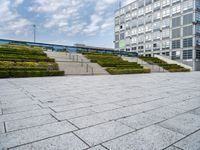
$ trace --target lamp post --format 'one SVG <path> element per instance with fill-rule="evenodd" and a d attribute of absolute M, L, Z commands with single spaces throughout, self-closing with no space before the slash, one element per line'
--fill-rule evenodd
<path fill-rule="evenodd" d="M 33 27 L 34 39 L 34 44 L 36 41 L 36 25 L 34 23 Z"/>

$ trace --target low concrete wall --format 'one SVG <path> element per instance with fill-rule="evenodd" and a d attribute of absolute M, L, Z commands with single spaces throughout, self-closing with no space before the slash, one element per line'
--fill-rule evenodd
<path fill-rule="evenodd" d="M 169 64 L 176 64 L 181 66 L 187 69 L 190 69 L 192 72 L 193 68 L 192 67 L 184 64 L 170 59 L 160 55 L 153 55 L 156 57 L 168 63 Z"/>

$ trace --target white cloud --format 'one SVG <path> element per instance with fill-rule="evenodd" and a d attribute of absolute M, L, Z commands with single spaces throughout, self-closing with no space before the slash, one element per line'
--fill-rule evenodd
<path fill-rule="evenodd" d="M 113 11 L 114 14 L 114 10 L 109 10 L 115 2 L 119 1 L 117 0 L 100 0 L 102 1 L 96 0 L 58 0 L 33 0 L 33 3 L 31 7 L 29 7 L 29 11 L 38 13 L 42 13 L 46 18 L 44 25 L 45 28 L 58 28 L 59 31 L 67 32 L 73 35 L 74 34 L 78 34 L 76 33 L 83 34 L 92 35 L 96 33 L 106 29 L 111 26 L 111 19 L 113 19 L 112 15 L 108 15 L 108 12 Z"/>
<path fill-rule="evenodd" d="M 11 33 L 18 34 L 22 34 L 26 32 L 27 28 L 30 24 L 30 22 L 26 19 L 22 17 L 16 12 L 15 8 L 17 4 L 20 4 L 24 1 L 20 0 L 16 0 L 15 2 L 17 3 L 10 3 L 13 1 L 9 0 L 0 0 L 0 7 L 1 5 L 0 14 L 0 25 L 1 31 L 0 29 L 0 34 L 3 35 Z"/>

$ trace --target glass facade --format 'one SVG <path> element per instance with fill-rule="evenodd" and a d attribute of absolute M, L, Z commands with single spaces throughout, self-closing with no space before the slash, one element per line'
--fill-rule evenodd
<path fill-rule="evenodd" d="M 195 48 L 196 44 L 194 41 L 196 40 L 196 33 L 199 33 L 199 40 L 200 38 L 200 4 L 199 0 L 135 0 L 130 4 L 116 11 L 115 16 L 115 47 L 117 50 L 126 51 L 127 49 L 138 53 L 141 55 L 149 55 L 153 56 L 155 54 L 168 54 L 172 57 L 175 53 L 180 53 L 180 59 L 183 59 L 183 53 Z M 123 46 L 119 46 L 121 40 L 124 42 Z"/>

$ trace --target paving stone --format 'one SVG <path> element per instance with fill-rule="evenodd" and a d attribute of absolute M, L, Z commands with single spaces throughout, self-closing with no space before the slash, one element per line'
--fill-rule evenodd
<path fill-rule="evenodd" d="M 5 133 L 4 124 L 2 123 L 0 123 L 0 134 L 3 133 Z"/>
<path fill-rule="evenodd" d="M 56 119 L 49 115 L 45 115 L 43 116 L 33 117 L 19 120 L 9 121 L 5 123 L 7 132 L 13 131 L 21 129 L 28 128 L 41 125 L 52 123 L 57 121 Z"/>
<path fill-rule="evenodd" d="M 61 106 L 51 107 L 54 111 L 59 112 L 71 110 L 80 109 L 80 108 L 89 107 L 93 105 L 94 104 L 88 103 L 80 103 L 78 104 L 67 105 Z"/>
<path fill-rule="evenodd" d="M 163 107 L 150 111 L 148 111 L 147 114 L 154 116 L 156 118 L 163 118 L 165 120 L 175 116 L 181 114 L 185 112 L 185 110 L 174 108 L 166 106 L 167 107 Z"/>
<path fill-rule="evenodd" d="M 197 115 L 200 115 L 200 108 L 196 108 L 198 109 L 195 109 L 189 112 L 190 113 Z"/>
<path fill-rule="evenodd" d="M 143 129 L 136 132 L 131 133 L 113 140 L 107 142 L 103 144 L 106 147 L 110 150 L 130 150 L 128 149 L 135 150 L 160 150 L 165 148 L 169 146 L 173 143 L 184 137 L 184 136 L 180 134 L 158 126 L 153 125 L 155 126 L 148 127 Z"/>
<path fill-rule="evenodd" d="M 76 118 L 89 115 L 94 114 L 95 112 L 87 108 L 82 108 L 84 109 L 79 109 L 68 111 L 66 111 L 58 113 L 54 113 L 53 116 L 57 118 L 59 120 L 63 120 Z"/>
<path fill-rule="evenodd" d="M 27 105 L 29 106 L 15 107 L 7 108 L 3 109 L 3 114 L 15 113 L 20 112 L 34 110 L 40 109 L 42 108 L 38 105 Z"/>
<path fill-rule="evenodd" d="M 96 112 L 102 112 L 115 109 L 122 107 L 121 106 L 113 104 L 105 104 L 103 105 L 99 105 L 91 107 L 89 108 L 92 110 Z"/>
<path fill-rule="evenodd" d="M 171 146 L 165 149 L 163 150 L 183 150 L 179 148 L 174 146 Z"/>
<path fill-rule="evenodd" d="M 42 109 L 40 110 L 36 110 L 23 112 L 10 114 L 2 115 L 0 117 L 0 123 L 3 122 L 15 120 L 27 118 L 37 116 L 48 114 L 52 112 L 51 110 L 47 109 Z"/>
<path fill-rule="evenodd" d="M 19 146 L 23 144 L 25 144 L 36 141 L 51 137 L 69 132 L 77 129 L 72 125 L 65 121 L 62 122 L 54 123 L 41 126 L 39 126 L 22 130 L 18 130 L 18 131 L 1 134 L 0 135 L 0 149 L 12 148 L 13 147 Z"/>
<path fill-rule="evenodd" d="M 195 115 L 187 113 L 184 114 L 179 116 L 177 116 L 171 119 L 165 121 L 159 124 L 161 126 L 176 132 L 186 135 L 188 135 L 199 129 L 200 129 L 200 116 Z"/>
<path fill-rule="evenodd" d="M 175 146 L 185 150 L 190 150 L 188 149 L 195 150 L 199 150 L 200 148 L 200 131 L 196 132 L 194 134 L 190 135 L 184 139 L 173 145 L 175 145 Z"/>
<path fill-rule="evenodd" d="M 103 147 L 104 146 L 99 145 L 88 149 L 86 150 L 108 150 Z"/>
<path fill-rule="evenodd" d="M 174 107 L 180 109 L 182 109 L 188 111 L 192 110 L 196 108 L 199 108 L 200 106 L 199 97 L 197 98 L 189 99 L 189 100 L 175 104 L 169 106 Z"/>
<path fill-rule="evenodd" d="M 99 144 L 108 140 L 110 140 L 117 137 L 130 132 L 133 131 L 132 129 L 118 122 L 107 122 L 109 123 L 102 124 L 88 128 L 77 131 L 74 133 L 76 134 L 87 143 L 91 146 L 93 146 Z"/>
<path fill-rule="evenodd" d="M 143 113 L 129 117 L 117 120 L 118 121 L 136 130 L 137 129 L 143 128 L 150 125 L 154 124 L 161 121 L 162 120 L 164 120 L 160 117 L 155 117 L 151 115 L 144 113 Z"/>
<path fill-rule="evenodd" d="M 15 148 L 11 149 L 14 150 L 82 150 L 87 148 L 89 147 L 73 134 L 71 133 L 67 134 L 66 134 L 58 136 L 44 140 L 30 144 L 22 146 Z"/>
<path fill-rule="evenodd" d="M 88 115 L 90 116 L 85 116 L 73 119 L 69 119 L 69 121 L 73 123 L 75 125 L 80 128 L 83 128 L 99 124 L 107 121 L 108 120 L 102 117 L 98 117 L 97 115 Z"/>

